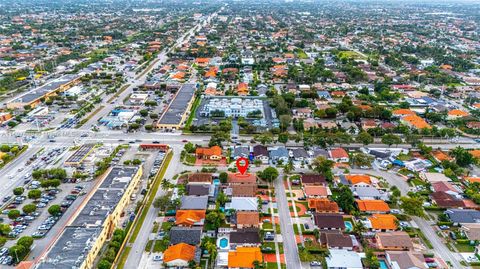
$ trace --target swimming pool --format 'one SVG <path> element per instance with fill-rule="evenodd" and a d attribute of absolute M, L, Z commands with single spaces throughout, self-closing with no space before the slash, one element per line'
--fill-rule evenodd
<path fill-rule="evenodd" d="M 349 221 L 345 221 L 346 232 L 349 232 L 353 230 L 353 226 L 351 222 Z"/>
<path fill-rule="evenodd" d="M 379 260 L 380 265 L 380 269 L 388 269 L 388 267 L 385 261 L 383 260 Z"/>
<path fill-rule="evenodd" d="M 217 240 L 217 247 L 220 249 L 224 250 L 228 250 L 229 248 L 229 237 L 225 235 L 221 235 Z"/>
<path fill-rule="evenodd" d="M 226 248 L 228 245 L 228 239 L 226 238 L 221 238 L 219 242 L 220 247 L 222 248 Z"/>

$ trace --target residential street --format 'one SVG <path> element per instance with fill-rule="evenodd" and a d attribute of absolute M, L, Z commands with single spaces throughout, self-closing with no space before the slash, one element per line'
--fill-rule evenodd
<path fill-rule="evenodd" d="M 287 197 L 285 193 L 285 189 L 283 179 L 283 173 L 280 173 L 278 178 L 274 181 L 275 187 L 275 192 L 280 222 L 281 232 L 283 240 L 284 247 L 285 261 L 288 269 L 293 269 L 302 268 L 302 266 L 298 255 L 298 251 L 294 232 L 291 219 L 290 214 Z"/>

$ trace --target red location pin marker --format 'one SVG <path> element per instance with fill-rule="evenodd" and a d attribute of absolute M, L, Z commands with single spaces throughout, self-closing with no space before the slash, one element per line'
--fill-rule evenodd
<path fill-rule="evenodd" d="M 249 164 L 248 159 L 244 158 L 245 157 L 241 157 L 236 160 L 236 164 L 237 168 L 242 175 L 247 171 L 248 167 Z"/>

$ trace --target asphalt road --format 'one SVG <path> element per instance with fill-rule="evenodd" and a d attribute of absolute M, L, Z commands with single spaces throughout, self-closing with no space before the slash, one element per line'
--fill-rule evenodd
<path fill-rule="evenodd" d="M 153 207 L 148 208 L 148 212 L 136 239 L 134 243 L 130 245 L 132 248 L 127 259 L 125 263 L 124 268 L 144 268 L 140 265 L 147 262 L 141 259 L 144 252 L 145 247 L 149 239 L 150 234 L 153 227 L 153 223 L 158 215 L 158 209 Z M 180 151 L 173 149 L 173 156 L 167 169 L 164 178 L 171 180 L 176 173 L 182 172 L 177 168 L 181 168 L 177 164 L 181 163 L 180 160 Z M 166 193 L 160 188 L 157 193 L 155 197 L 160 197 Z M 172 183 L 176 184 L 176 181 L 172 181 Z"/>
<path fill-rule="evenodd" d="M 288 269 L 297 269 L 302 267 L 298 254 L 298 250 L 296 242 L 295 234 L 293 228 L 289 210 L 288 201 L 285 193 L 285 189 L 283 181 L 283 173 L 280 173 L 279 177 L 274 181 L 275 189 L 275 193 L 280 223 L 281 232 L 283 240 L 284 252 L 286 265 Z"/>

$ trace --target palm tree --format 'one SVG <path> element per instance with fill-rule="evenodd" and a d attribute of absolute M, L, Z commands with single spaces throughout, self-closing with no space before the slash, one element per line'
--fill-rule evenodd
<path fill-rule="evenodd" d="M 171 185 L 169 181 L 165 178 L 164 178 L 161 183 L 161 186 L 162 190 L 167 190 L 169 189 Z"/>
<path fill-rule="evenodd" d="M 357 234 L 357 235 L 361 235 L 362 233 L 367 231 L 367 229 L 363 223 L 364 222 L 358 221 L 353 225 L 353 232 Z"/>

